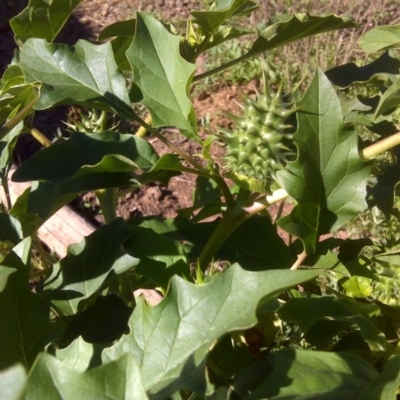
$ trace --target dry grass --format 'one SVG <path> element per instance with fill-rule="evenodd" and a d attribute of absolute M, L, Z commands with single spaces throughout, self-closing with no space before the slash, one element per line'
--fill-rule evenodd
<path fill-rule="evenodd" d="M 268 59 L 269 64 L 273 59 L 279 67 L 285 66 L 283 73 L 290 82 L 297 82 L 301 76 L 309 75 L 317 66 L 324 70 L 350 62 L 366 63 L 370 57 L 357 46 L 358 39 L 367 31 L 376 26 L 383 25 L 393 25 L 400 22 L 400 5 L 397 0 L 322 0 L 317 2 L 310 0 L 280 1 L 266 0 L 260 2 L 260 7 L 253 16 L 253 23 L 256 24 L 277 14 L 309 13 L 313 15 L 319 15 L 327 13 L 331 13 L 342 16 L 350 16 L 361 25 L 356 29 L 347 29 L 328 33 L 308 38 L 284 47 L 272 53 Z M 298 73 L 294 72 L 298 69 Z"/>

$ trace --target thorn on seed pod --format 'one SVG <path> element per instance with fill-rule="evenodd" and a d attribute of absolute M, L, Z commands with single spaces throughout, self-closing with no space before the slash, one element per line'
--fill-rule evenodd
<path fill-rule="evenodd" d="M 295 121 L 294 114 L 299 110 L 291 100 L 294 94 L 283 96 L 283 82 L 274 94 L 264 79 L 264 89 L 262 93 L 257 93 L 255 98 L 242 94 L 243 102 L 241 116 L 225 113 L 236 125 L 236 128 L 231 131 L 222 130 L 218 137 L 225 143 L 226 151 L 224 168 L 227 176 L 233 180 L 241 187 L 254 191 L 269 193 L 271 184 L 276 180 L 276 171 L 284 169 L 287 163 L 297 158 L 296 147 L 293 142 L 293 134 L 295 130 Z"/>

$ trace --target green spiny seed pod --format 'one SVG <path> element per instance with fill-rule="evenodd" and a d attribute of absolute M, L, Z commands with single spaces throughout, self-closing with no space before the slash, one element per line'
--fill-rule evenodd
<path fill-rule="evenodd" d="M 236 128 L 232 131 L 222 130 L 223 135 L 219 136 L 226 146 L 225 164 L 226 176 L 232 179 L 241 187 L 253 191 L 264 193 L 270 192 L 270 185 L 274 182 L 276 171 L 285 167 L 288 161 L 296 159 L 296 148 L 292 139 L 295 128 L 289 121 L 297 110 L 291 102 L 286 101 L 282 95 L 282 86 L 273 96 L 266 84 L 264 93 L 259 95 L 254 99 L 246 96 L 243 108 L 243 116 L 228 114 L 231 119 L 236 123 Z"/>
<path fill-rule="evenodd" d="M 90 109 L 78 107 L 71 107 L 68 117 L 68 122 L 64 122 L 72 132 L 95 133 L 102 132 L 106 130 L 114 130 L 118 127 L 118 123 L 114 116 L 110 116 L 107 112 L 94 109 Z"/>

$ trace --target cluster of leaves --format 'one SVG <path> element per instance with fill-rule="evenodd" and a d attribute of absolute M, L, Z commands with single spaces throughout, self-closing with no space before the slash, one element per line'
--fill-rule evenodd
<path fill-rule="evenodd" d="M 10 22 L 20 49 L 2 77 L 0 89 L 0 175 L 7 200 L 0 215 L 2 258 L 0 268 L 0 382 L 4 399 L 86 398 L 180 399 L 291 399 L 295 398 L 394 399 L 400 382 L 399 324 L 399 249 L 395 246 L 378 247 L 370 239 L 346 240 L 332 238 L 321 241 L 320 236 L 335 231 L 368 207 L 377 206 L 387 215 L 392 215 L 394 190 L 400 177 L 395 161 L 372 180 L 376 170 L 370 159 L 400 143 L 392 114 L 399 103 L 399 59 L 387 51 L 400 45 L 399 26 L 373 28 L 359 43 L 368 52 L 385 52 L 376 61 L 361 67 L 349 63 L 326 72 L 318 70 L 304 94 L 296 101 L 297 119 L 293 140 L 297 150 L 296 159 L 277 172 L 272 193 L 254 193 L 246 187 L 228 187 L 225 172 L 211 156 L 210 147 L 217 136 L 199 137 L 194 109 L 188 94 L 190 86 L 208 76 L 295 40 L 333 30 L 358 27 L 351 19 L 333 15 L 315 16 L 303 14 L 277 16 L 252 30 L 231 23 L 233 17 L 249 15 L 258 6 L 250 0 L 214 0 L 207 11 L 192 11 L 185 33 L 140 12 L 135 19 L 119 22 L 104 29 L 99 38 L 103 44 L 78 41 L 73 47 L 55 42 L 56 36 L 80 0 L 30 1 L 28 7 Z M 193 207 L 173 219 L 148 218 L 116 219 L 115 192 L 122 188 L 135 189 L 152 181 L 167 184 L 170 178 L 184 171 L 197 176 Z M 76 196 L 95 190 L 107 222 L 82 242 L 69 247 L 67 257 L 56 261 L 40 247 L 35 233 L 46 220 Z M 69 136 L 33 155 L 11 175 L 15 182 L 34 182 L 13 204 L 9 197 L 7 179 L 18 138 L 35 130 L 31 123 L 34 112 L 63 104 L 85 107 L 95 111 L 86 113 Z M 246 53 L 214 69 L 195 76 L 197 58 L 205 51 L 244 35 L 252 35 L 252 44 Z M 169 146 L 173 152 L 160 157 L 148 141 L 107 127 L 107 112 L 137 123 Z M 171 125 L 203 148 L 197 157 L 183 152 L 157 129 Z M 290 197 L 295 205 L 290 214 L 273 223 L 267 211 L 269 205 Z M 134 299 L 134 290 L 155 287 L 165 298 L 152 308 L 142 298 Z M 378 94 L 370 97 L 350 97 L 348 88 L 374 86 Z M 356 126 L 362 125 L 379 136 L 377 142 L 367 145 L 357 134 Z M 288 246 L 277 233 L 277 225 L 298 239 Z M 134 102 L 146 107 L 151 117 L 144 121 L 134 112 Z M 41 253 L 43 269 L 37 270 L 32 263 L 32 247 Z M 227 266 L 221 273 L 209 265 L 222 259 Z M 218 216 L 212 223 L 202 221 L 211 216 Z"/>

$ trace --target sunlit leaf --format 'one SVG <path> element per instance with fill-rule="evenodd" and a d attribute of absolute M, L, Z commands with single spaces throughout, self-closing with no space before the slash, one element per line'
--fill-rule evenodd
<path fill-rule="evenodd" d="M 250 327 L 256 323 L 256 308 L 261 299 L 265 302 L 292 285 L 315 277 L 320 271 L 282 271 L 248 272 L 235 265 L 213 279 L 210 283 L 198 286 L 189 283 L 177 277 L 171 280 L 169 293 L 159 305 L 150 307 L 139 301 L 130 320 L 130 333 L 113 346 L 102 353 L 104 361 L 116 359 L 126 352 L 132 353 L 140 368 L 145 388 L 158 398 L 164 398 L 177 389 L 183 387 L 202 392 L 206 387 L 204 372 L 204 358 L 214 341 L 229 331 Z"/>
<path fill-rule="evenodd" d="M 78 398 L 88 400 L 111 399 L 121 399 L 144 400 L 148 399 L 143 387 L 139 369 L 137 365 L 131 356 L 125 355 L 114 361 L 96 368 L 83 372 L 74 369 L 66 363 L 63 363 L 52 356 L 47 354 L 42 354 L 37 360 L 29 376 L 26 389 L 27 397 L 31 400 L 53 399 L 74 400 Z"/>
<path fill-rule="evenodd" d="M 46 39 L 49 43 L 53 41 L 66 22 L 76 6 L 84 0 L 29 0 L 28 6 L 18 15 L 11 20 L 10 24 L 15 34 L 17 40 L 24 42 L 28 39 L 33 37 Z"/>
<path fill-rule="evenodd" d="M 379 26 L 372 29 L 366 32 L 359 40 L 359 46 L 364 50 L 368 52 L 375 52 L 392 48 L 396 48 L 400 47 L 400 24 L 395 25 L 387 26 Z"/>
<path fill-rule="evenodd" d="M 296 161 L 288 164 L 286 170 L 277 172 L 279 183 L 297 203 L 290 215 L 279 220 L 279 225 L 289 233 L 302 239 L 307 253 L 313 253 L 320 234 L 336 230 L 366 207 L 367 182 L 371 168 L 371 163 L 365 162 L 360 158 L 358 146 L 358 135 L 355 129 L 345 125 L 343 121 L 341 106 L 336 94 L 328 80 L 322 72 L 318 71 L 301 101 L 297 104 L 300 109 L 298 113 L 298 129 L 294 136 L 294 140 L 298 150 L 298 157 Z"/>
<path fill-rule="evenodd" d="M 26 80 L 29 83 L 37 82 L 41 83 L 41 97 L 35 108 L 41 110 L 59 104 L 79 104 L 91 107 L 115 111 L 125 118 L 130 119 L 137 119 L 136 115 L 132 110 L 125 79 L 115 63 L 113 51 L 110 43 L 96 45 L 80 39 L 74 46 L 70 46 L 62 44 L 48 44 L 45 40 L 33 38 L 28 40 L 21 49 L 20 56 L 20 64 Z"/>
<path fill-rule="evenodd" d="M 9 368 L 0 372 L 0 385 L 1 389 L 0 398 L 3 400 L 20 400 L 23 398 L 24 390 L 27 378 L 25 368 L 21 364 L 17 364 Z"/>
<path fill-rule="evenodd" d="M 195 70 L 195 66 L 189 63 L 180 56 L 179 51 L 180 38 L 172 34 L 156 19 L 148 15 L 137 13 L 136 34 L 133 41 L 126 54 L 134 73 L 134 97 L 138 96 L 137 90 L 143 98 L 142 103 L 148 108 L 152 118 L 152 125 L 156 127 L 165 126 L 175 126 L 192 135 L 196 130 L 197 125 L 193 119 L 193 107 L 188 95 L 188 91 L 192 76 Z"/>

